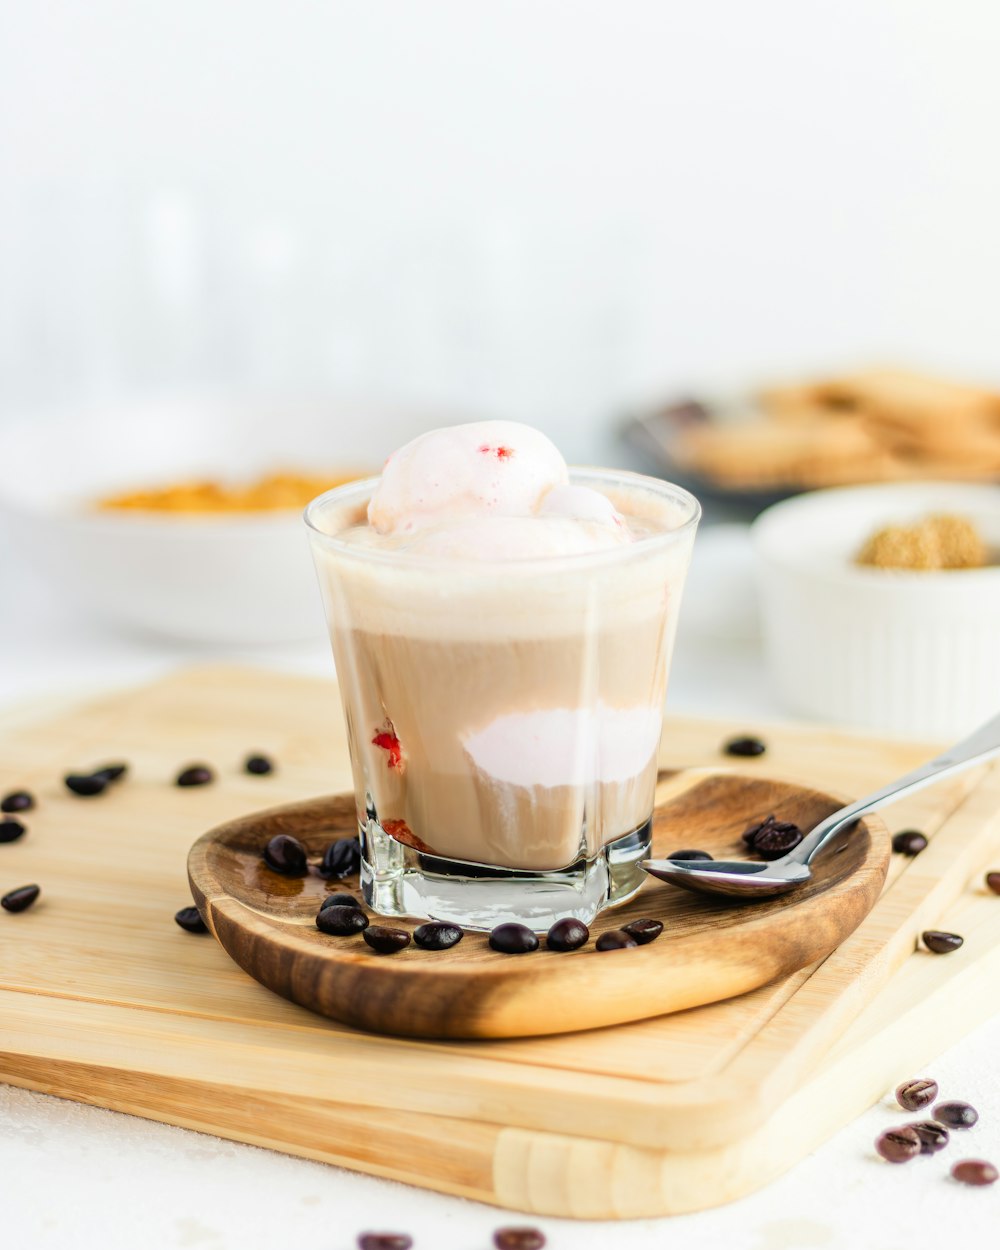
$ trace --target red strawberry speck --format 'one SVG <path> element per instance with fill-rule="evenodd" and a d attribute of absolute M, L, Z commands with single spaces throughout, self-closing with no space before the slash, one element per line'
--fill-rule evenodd
<path fill-rule="evenodd" d="M 391 721 L 387 719 L 382 729 L 376 732 L 371 741 L 373 745 L 386 751 L 388 755 L 387 762 L 387 768 L 402 772 L 404 767 L 401 744 L 395 732 Z"/>
<path fill-rule="evenodd" d="M 511 458 L 514 454 L 514 449 L 503 445 L 499 445 L 495 448 L 488 444 L 481 444 L 478 449 L 481 454 L 488 455 L 494 455 L 497 460 L 502 461 Z"/>

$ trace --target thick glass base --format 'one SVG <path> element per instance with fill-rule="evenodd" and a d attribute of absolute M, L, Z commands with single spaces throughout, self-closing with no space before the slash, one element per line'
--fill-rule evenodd
<path fill-rule="evenodd" d="M 646 880 L 638 861 L 648 857 L 651 840 L 651 820 L 605 846 L 594 859 L 581 859 L 562 869 L 547 871 L 522 871 L 446 859 L 419 851 L 390 837 L 373 817 L 360 827 L 362 854 L 361 881 L 365 901 L 374 912 L 393 917 L 409 916 L 451 922 L 467 929 L 487 931 L 502 923 L 516 921 L 542 933 L 558 920 L 569 916 L 589 924 L 602 909 L 628 900 Z"/>

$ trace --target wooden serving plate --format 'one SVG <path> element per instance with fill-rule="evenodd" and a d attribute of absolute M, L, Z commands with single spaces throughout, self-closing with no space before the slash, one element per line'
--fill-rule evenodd
<path fill-rule="evenodd" d="M 346 1024 L 381 1033 L 430 1038 L 493 1038 L 565 1033 L 661 1015 L 739 995 L 797 971 L 829 955 L 864 919 L 880 894 L 888 867 L 891 843 L 883 823 L 871 818 L 838 839 L 815 863 L 812 881 L 782 898 L 741 905 L 691 894 L 651 880 L 632 901 L 602 914 L 592 927 L 592 942 L 576 952 L 505 956 L 490 950 L 485 933 L 469 933 L 450 951 L 430 952 L 411 946 L 392 956 L 377 956 L 358 936 L 343 938 L 320 934 L 313 920 L 326 893 L 347 889 L 359 896 L 357 878 L 329 882 L 311 870 L 306 878 L 287 878 L 266 867 L 260 854 L 267 840 L 278 833 L 295 834 L 317 861 L 330 840 L 356 834 L 355 798 L 345 795 L 294 803 L 228 821 L 199 838 L 187 860 L 190 885 L 203 919 L 229 955 L 263 985 L 296 1003 Z M 740 837 L 747 824 L 772 812 L 807 829 L 842 805 L 828 794 L 765 778 L 694 771 L 661 776 L 653 825 L 653 852 L 660 857 L 683 847 L 704 849 L 720 859 L 745 856 Z M 643 916 L 662 920 L 665 929 L 658 941 L 637 948 L 600 952 L 592 945 L 598 934 Z"/>

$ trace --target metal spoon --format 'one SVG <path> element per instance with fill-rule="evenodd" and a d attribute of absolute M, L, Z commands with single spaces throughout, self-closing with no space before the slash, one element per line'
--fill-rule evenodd
<path fill-rule="evenodd" d="M 811 877 L 810 862 L 834 837 L 867 813 L 1000 753 L 1000 718 L 999 714 L 946 752 L 877 791 L 841 809 L 822 821 L 789 854 L 770 862 L 653 859 L 641 861 L 640 867 L 655 877 L 691 891 L 730 896 L 750 901 L 785 893 L 806 882 Z"/>

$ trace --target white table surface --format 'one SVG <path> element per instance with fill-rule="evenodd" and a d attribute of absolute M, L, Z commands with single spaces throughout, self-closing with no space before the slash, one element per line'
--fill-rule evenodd
<path fill-rule="evenodd" d="M 511 1213 L 243 1145 L 0 1085 L 0 1247 L 21 1250 L 64 1250 L 67 1245 L 105 1250 L 164 1250 L 168 1248 L 282 1250 L 294 1245 L 321 1250 L 351 1250 L 357 1232 L 373 1227 L 409 1231 L 418 1250 L 485 1250 L 500 1224 L 519 1222 Z M 734 1250 L 910 1250 L 941 1245 L 946 1237 L 964 1248 L 995 1247 L 1000 1237 L 1000 1187 L 973 1191 L 948 1179 L 951 1162 L 960 1157 L 1000 1158 L 1000 1017 L 996 1017 L 919 1074 L 937 1078 L 946 1096 L 966 1098 L 980 1108 L 981 1123 L 943 1154 L 898 1168 L 879 1162 L 871 1147 L 876 1134 L 903 1118 L 889 1101 L 875 1106 L 767 1189 L 726 1207 L 685 1217 L 618 1224 L 524 1218 L 544 1229 L 554 1250 L 606 1247 L 730 1247 Z M 41 586 L 19 585 L 0 613 L 0 658 L 5 702 L 143 681 L 184 663 L 218 660 L 263 664 L 289 671 L 330 674 L 326 645 L 266 651 L 212 651 L 120 637 L 66 614 Z M 785 714 L 770 694 L 756 641 L 717 638 L 699 627 L 681 631 L 668 704 L 675 711 L 725 716 L 738 728 L 741 718 L 774 719 Z M 364 1113 L 359 1110 L 357 1132 L 365 1132 Z"/>

